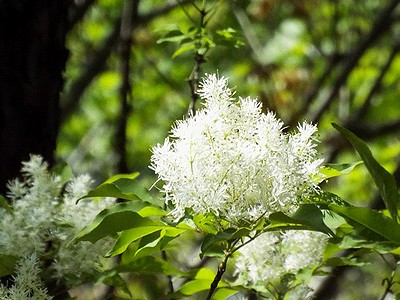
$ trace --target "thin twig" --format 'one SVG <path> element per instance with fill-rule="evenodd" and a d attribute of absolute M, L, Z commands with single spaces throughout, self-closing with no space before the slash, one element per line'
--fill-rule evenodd
<path fill-rule="evenodd" d="M 199 35 L 199 39 L 196 43 L 196 52 L 194 56 L 195 64 L 189 77 L 187 81 L 189 85 L 191 96 L 191 101 L 189 107 L 188 114 L 194 116 L 196 110 L 195 106 L 198 99 L 199 98 L 197 92 L 201 65 L 205 62 L 205 53 L 200 53 L 199 49 L 200 49 L 202 42 L 202 37 Z M 207 14 L 204 8 L 198 9 L 200 14 L 200 22 L 199 26 L 201 30 L 205 28 L 206 24 L 205 23 L 205 18 Z"/>
<path fill-rule="evenodd" d="M 391 273 L 390 278 L 386 278 L 382 281 L 382 285 L 386 283 L 387 285 L 383 294 L 380 300 L 384 300 L 386 297 L 392 290 L 393 285 L 396 283 L 394 280 L 395 273 L 397 268 L 397 263 L 398 259 L 394 254 L 393 257 L 396 262 L 393 267 L 387 260 L 382 254 L 380 255 L 385 262 L 391 270 Z"/>

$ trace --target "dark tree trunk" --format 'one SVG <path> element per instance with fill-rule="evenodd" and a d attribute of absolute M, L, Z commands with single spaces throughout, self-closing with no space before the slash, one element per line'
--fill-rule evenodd
<path fill-rule="evenodd" d="M 4 193 L 6 182 L 10 179 L 17 177 L 22 161 L 28 159 L 30 153 L 40 154 L 52 165 L 59 123 L 59 95 L 63 85 L 63 79 L 62 75 L 67 57 L 67 52 L 65 46 L 65 39 L 67 24 L 67 16 L 70 0 L 0 0 L 0 193 Z"/>

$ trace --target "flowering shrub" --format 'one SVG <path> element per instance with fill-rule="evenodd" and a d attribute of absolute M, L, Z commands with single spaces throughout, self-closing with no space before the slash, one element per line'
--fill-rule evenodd
<path fill-rule="evenodd" d="M 204 108 L 195 115 L 181 121 L 176 122 L 164 144 L 155 146 L 151 160 L 151 167 L 164 183 L 163 188 L 166 203 L 173 204 L 171 214 L 178 220 L 188 214 L 193 216 L 212 214 L 220 225 L 224 219 L 229 223 L 224 227 L 256 226 L 261 220 L 277 212 L 294 213 L 307 195 L 319 189 L 315 186 L 321 176 L 319 172 L 322 162 L 318 157 L 316 148 L 317 142 L 314 135 L 317 130 L 316 126 L 306 123 L 299 125 L 296 132 L 285 133 L 282 122 L 272 113 L 263 113 L 259 102 L 249 98 L 233 98 L 234 92 L 228 88 L 227 79 L 213 74 L 207 76 L 200 85 L 198 94 L 204 101 Z M 323 252 L 327 239 L 324 233 L 305 231 L 282 231 L 263 233 L 259 231 L 250 242 L 237 239 L 233 242 L 237 248 L 228 246 L 224 251 L 231 252 L 240 251 L 236 261 L 236 272 L 240 281 L 260 291 L 270 291 L 272 296 L 276 288 L 284 284 L 286 290 L 278 292 L 285 295 L 288 291 L 298 296 L 301 290 L 304 298 L 310 289 L 295 277 L 299 269 L 315 267 L 321 262 Z M 289 275 L 294 275 L 289 281 Z"/>
<path fill-rule="evenodd" d="M 18 289 L 35 291 L 37 284 L 41 281 L 35 279 L 39 274 L 39 262 L 47 264 L 46 274 L 48 280 L 61 281 L 68 287 L 72 287 L 93 279 L 93 275 L 102 270 L 102 258 L 110 246 L 110 240 L 104 240 L 94 244 L 87 242 L 71 245 L 67 245 L 70 240 L 103 209 L 113 203 L 112 199 L 99 202 L 87 201 L 75 202 L 89 191 L 92 180 L 88 175 L 82 175 L 72 179 L 63 189 L 64 183 L 61 176 L 50 173 L 47 165 L 40 156 L 33 155 L 29 161 L 24 162 L 21 170 L 23 177 L 22 181 L 17 179 L 9 183 L 9 207 L 0 209 L 0 257 L 17 261 L 15 284 Z M 11 296 L 15 293 L 13 289 L 8 292 L 10 299 L 28 299 L 28 297 Z M 39 286 L 37 292 L 43 293 L 43 289 Z"/>
<path fill-rule="evenodd" d="M 184 216 L 186 209 L 192 215 L 209 213 L 226 220 L 232 225 L 238 226 L 251 224 L 263 216 L 268 217 L 271 213 L 279 211 L 289 213 L 295 210 L 301 196 L 315 188 L 316 179 L 322 160 L 317 157 L 315 133 L 317 130 L 316 126 L 306 123 L 299 125 L 296 133 L 284 133 L 283 123 L 275 117 L 273 113 L 262 114 L 261 104 L 254 99 L 246 98 L 233 99 L 234 92 L 227 85 L 227 79 L 223 77 L 219 78 L 214 74 L 206 77 L 200 85 L 198 93 L 204 101 L 204 108 L 195 115 L 176 123 L 165 143 L 154 148 L 150 166 L 164 183 L 163 187 L 166 197 L 165 201 L 172 204 L 174 208 L 171 213 L 178 219 Z"/>
<path fill-rule="evenodd" d="M 46 288 L 40 277 L 41 268 L 40 268 L 38 259 L 35 254 L 30 255 L 20 258 L 20 259 L 16 267 L 16 274 L 14 278 L 14 285 L 8 289 L 0 285 L 0 299 L 5 300 L 22 300 L 26 299 L 39 300 L 48 300 L 53 298 L 49 296 Z"/>
<path fill-rule="evenodd" d="M 204 101 L 204 108 L 174 125 L 170 135 L 163 144 L 154 147 L 150 165 L 163 183 L 161 204 L 135 182 L 138 173 L 116 175 L 90 191 L 91 178 L 85 174 L 67 182 L 61 176 L 52 174 L 40 156 L 34 156 L 22 166 L 23 179 L 10 182 L 7 199 L 0 202 L 0 276 L 12 276 L 13 280 L 5 286 L 0 284 L 0 298 L 8 300 L 51 299 L 55 292 L 46 288 L 53 281 L 71 287 L 100 278 L 132 298 L 137 297 L 124 280 L 123 273 L 145 274 L 158 280 L 162 275 L 167 283 L 159 297 L 179 298 L 201 293 L 206 300 L 222 300 L 236 293 L 240 297 L 247 294 L 268 299 L 310 299 L 313 293 L 309 283 L 312 276 L 326 273 L 327 267 L 344 266 L 364 266 L 356 257 L 361 253 L 376 253 L 392 257 L 397 266 L 400 243 L 400 224 L 398 216 L 400 197 L 395 179 L 375 160 L 367 146 L 351 132 L 335 124 L 333 126 L 353 144 L 375 181 L 385 205 L 385 210 L 378 211 L 365 207 L 355 207 L 317 186 L 322 180 L 347 173 L 360 163 L 324 166 L 317 153 L 316 126 L 306 123 L 300 124 L 295 132 L 288 132 L 272 113 L 262 113 L 260 104 L 255 100 L 248 98 L 233 99 L 234 92 L 228 88 L 226 78 L 209 75 L 203 81 L 198 92 Z M 171 253 L 181 253 L 178 241 L 186 244 L 188 235 L 199 242 L 201 264 L 189 270 L 171 261 Z M 391 292 L 396 293 L 396 267 L 392 267 L 392 274 L 384 280 L 385 287 L 382 299 Z M 103 258 L 107 251 L 107 256 L 121 256 L 117 264 L 111 264 Z M 337 254 L 346 249 L 359 249 L 346 258 Z M 89 201 L 84 198 L 102 197 L 101 201 Z M 214 264 L 219 259 L 217 270 L 208 268 Z M 116 203 L 108 197 L 120 198 L 121 202 Z M 230 266 L 229 276 L 223 276 Z"/>

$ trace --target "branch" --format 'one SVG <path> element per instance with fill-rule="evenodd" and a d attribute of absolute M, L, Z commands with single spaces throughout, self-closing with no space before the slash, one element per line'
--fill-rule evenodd
<path fill-rule="evenodd" d="M 228 258 L 229 260 L 230 254 L 228 253 L 226 253 L 224 259 L 220 264 L 218 267 L 218 271 L 212 283 L 211 284 L 209 292 L 206 298 L 206 300 L 210 300 L 211 299 L 213 294 L 218 286 L 218 285 L 221 280 L 223 275 L 226 270 L 227 264 Z"/>
<path fill-rule="evenodd" d="M 355 117 L 355 122 L 353 123 L 358 123 L 367 112 L 370 107 L 373 97 L 376 93 L 380 90 L 382 81 L 385 75 L 389 69 L 397 54 L 400 50 L 400 43 L 398 40 L 394 45 L 388 59 L 387 60 L 385 64 L 382 68 L 379 75 L 376 80 L 364 102 L 361 108 L 357 113 Z"/>
<path fill-rule="evenodd" d="M 89 86 L 96 76 L 104 70 L 108 59 L 118 43 L 120 30 L 121 19 L 119 17 L 115 22 L 112 30 L 89 62 L 84 68 L 79 78 L 74 81 L 69 89 L 65 91 L 62 102 L 66 103 L 61 109 L 61 122 L 68 118 L 69 115 L 78 107 L 80 99 L 85 90 Z M 134 23 L 133 30 L 138 26 L 144 26 L 156 18 L 167 13 L 176 8 L 179 4 L 170 2 L 163 7 L 155 10 L 143 16 L 138 16 L 137 22 Z M 179 5 L 185 5 L 192 2 L 190 0 L 182 0 Z"/>
<path fill-rule="evenodd" d="M 75 1 L 74 4 L 71 8 L 69 13 L 68 18 L 67 30 L 69 31 L 81 20 L 82 20 L 87 11 L 96 1 L 97 0 L 87 0 L 82 3 L 80 1 L 78 5 Z"/>
<path fill-rule="evenodd" d="M 389 134 L 394 133 L 400 130 L 400 119 L 389 121 L 388 122 L 380 124 L 373 126 L 371 126 L 367 124 L 359 124 L 361 123 L 350 125 L 352 126 L 347 126 L 349 130 L 350 130 L 355 134 L 361 138 L 361 139 L 368 140 L 372 139 L 376 137 Z"/>
<path fill-rule="evenodd" d="M 65 102 L 66 103 L 61 109 L 61 122 L 63 122 L 76 108 L 79 104 L 79 101 L 84 92 L 96 76 L 104 70 L 107 60 L 110 55 L 114 49 L 119 39 L 119 34 L 121 21 L 119 18 L 115 23 L 111 32 L 105 39 L 95 55 L 90 59 L 88 63 L 84 68 L 80 77 L 73 82 L 70 87 L 63 96 L 64 100 L 61 103 Z"/>
<path fill-rule="evenodd" d="M 201 45 L 201 36 L 198 44 L 196 52 L 194 56 L 195 64 L 189 77 L 187 80 L 190 88 L 191 96 L 191 102 L 190 102 L 188 114 L 194 116 L 196 108 L 195 107 L 197 101 L 199 97 L 197 93 L 199 79 L 199 75 L 201 66 L 205 61 L 205 54 L 200 53 L 199 48 Z M 205 16 L 206 18 L 207 13 L 204 9 L 200 9 L 196 8 L 200 14 L 200 28 L 203 29 L 206 27 Z M 191 17 L 188 15 L 189 19 Z"/>
<path fill-rule="evenodd" d="M 306 94 L 305 98 L 299 111 L 299 115 L 304 115 L 307 111 L 311 104 L 315 99 L 324 84 L 334 70 L 338 65 L 340 63 L 343 61 L 344 55 L 340 55 L 336 53 L 335 53 L 331 56 L 330 56 L 328 64 L 325 70 L 314 85 Z"/>
<path fill-rule="evenodd" d="M 336 97 L 340 89 L 346 82 L 353 69 L 355 68 L 359 60 L 369 47 L 380 37 L 382 33 L 389 29 L 392 24 L 392 20 L 391 16 L 393 11 L 400 2 L 400 0 L 393 0 L 388 6 L 388 7 L 381 12 L 375 21 L 368 35 L 358 44 L 360 45 L 349 58 L 345 64 L 342 71 L 337 78 L 329 95 L 320 108 L 311 119 L 313 123 L 318 123 L 324 113 L 329 107 L 332 103 Z"/>
<path fill-rule="evenodd" d="M 121 22 L 120 35 L 121 65 L 121 73 L 122 83 L 120 89 L 120 112 L 117 120 L 116 141 L 116 152 L 118 156 L 118 173 L 128 173 L 126 146 L 127 142 L 126 132 L 128 119 L 131 110 L 131 106 L 128 101 L 131 95 L 131 90 L 130 75 L 131 71 L 130 66 L 132 39 L 132 32 L 134 24 L 138 17 L 138 12 L 139 0 L 125 0 L 122 18 Z"/>

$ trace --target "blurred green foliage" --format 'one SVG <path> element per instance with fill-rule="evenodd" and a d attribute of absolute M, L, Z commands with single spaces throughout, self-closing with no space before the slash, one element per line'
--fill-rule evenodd
<path fill-rule="evenodd" d="M 120 91 L 122 83 L 121 62 L 118 34 L 124 1 L 99 0 L 93 3 L 80 21 L 74 25 L 68 36 L 67 44 L 70 54 L 65 75 L 66 82 L 61 105 L 63 120 L 59 135 L 57 151 L 58 160 L 66 160 L 76 173 L 90 172 L 100 182 L 118 172 L 117 163 L 121 155 L 126 155 L 128 170 L 140 172 L 142 184 L 149 187 L 156 179 L 148 167 L 152 146 L 163 141 L 174 121 L 183 118 L 187 113 L 191 97 L 188 80 L 196 63 L 194 56 L 199 49 L 205 56 L 205 62 L 200 65 L 200 75 L 217 72 L 227 77 L 240 95 L 249 95 L 260 100 L 264 109 L 274 111 L 288 125 L 288 130 L 302 120 L 318 122 L 321 144 L 320 149 L 327 162 L 353 162 L 359 160 L 353 151 L 331 126 L 332 121 L 349 128 L 367 142 L 378 161 L 392 173 L 398 168 L 400 148 L 398 133 L 400 128 L 399 81 L 400 76 L 399 39 L 400 28 L 398 22 L 400 11 L 395 1 L 319 0 L 181 1 L 141 0 L 133 23 L 129 80 L 132 86 L 126 134 L 126 154 L 118 153 L 115 147 L 117 125 L 120 119 Z M 376 198 L 377 191 L 364 166 L 357 166 L 351 174 L 329 180 L 325 188 L 339 195 L 351 204 L 367 206 Z M 87 72 L 102 49 L 109 47 L 109 53 L 102 60 L 98 70 L 87 76 Z M 78 97 L 72 93 L 77 84 L 90 77 Z M 207 13 L 203 25 L 199 7 Z M 355 299 L 363 298 L 360 292 Z M 366 289 L 365 296 L 372 292 Z M 117 38 L 109 39 L 115 33 Z"/>

